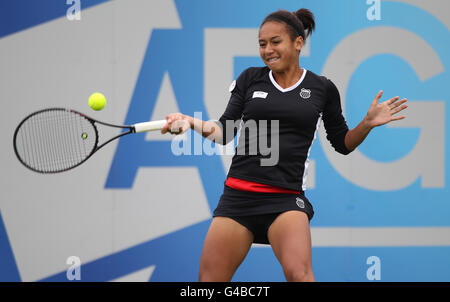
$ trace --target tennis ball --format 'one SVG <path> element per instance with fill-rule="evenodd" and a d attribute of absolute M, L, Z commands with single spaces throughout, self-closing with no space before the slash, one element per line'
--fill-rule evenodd
<path fill-rule="evenodd" d="M 89 98 L 89 105 L 93 110 L 97 111 L 101 110 L 105 107 L 106 103 L 106 99 L 104 95 L 98 92 L 94 92 Z"/>

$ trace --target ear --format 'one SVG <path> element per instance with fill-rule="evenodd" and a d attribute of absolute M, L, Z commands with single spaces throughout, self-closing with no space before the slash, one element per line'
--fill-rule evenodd
<path fill-rule="evenodd" d="M 296 50 L 300 52 L 304 44 L 304 41 L 302 37 L 300 36 L 296 38 L 295 42 L 295 46 Z"/>

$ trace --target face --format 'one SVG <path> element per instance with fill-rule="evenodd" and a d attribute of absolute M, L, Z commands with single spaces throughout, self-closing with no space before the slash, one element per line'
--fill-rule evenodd
<path fill-rule="evenodd" d="M 260 55 L 265 64 L 272 70 L 275 72 L 283 72 L 299 63 L 299 53 L 303 45 L 303 37 L 297 37 L 293 42 L 287 28 L 288 25 L 278 22 L 269 21 L 269 22 L 264 23 L 260 29 L 259 34 Z"/>

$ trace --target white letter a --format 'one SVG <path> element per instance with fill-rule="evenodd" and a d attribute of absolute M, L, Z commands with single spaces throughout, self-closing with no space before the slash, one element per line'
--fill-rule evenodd
<path fill-rule="evenodd" d="M 381 262 L 379 258 L 375 256 L 372 256 L 368 258 L 366 264 L 374 264 L 368 268 L 366 275 L 368 280 L 381 280 Z"/>
<path fill-rule="evenodd" d="M 66 13 L 67 18 L 71 21 L 76 20 L 81 20 L 81 7 L 80 0 L 66 0 L 66 3 L 67 5 L 74 4 L 70 7 L 69 7 Z"/>

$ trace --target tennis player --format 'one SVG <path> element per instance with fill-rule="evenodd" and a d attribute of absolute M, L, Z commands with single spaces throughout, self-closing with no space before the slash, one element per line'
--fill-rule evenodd
<path fill-rule="evenodd" d="M 380 103 L 382 90 L 375 96 L 366 115 L 354 129 L 349 130 L 342 112 L 339 93 L 332 81 L 300 66 L 299 56 L 306 39 L 315 28 L 314 16 L 308 9 L 301 9 L 293 13 L 283 10 L 272 13 L 263 20 L 259 30 L 259 43 L 260 55 L 266 66 L 247 68 L 230 87 L 231 96 L 225 111 L 218 121 L 202 121 L 180 113 L 168 114 L 162 133 L 169 132 L 175 134 L 177 129 L 192 129 L 218 144 L 225 144 L 232 140 L 239 129 L 226 126 L 254 121 L 257 127 L 263 127 L 261 121 L 278 121 L 277 134 L 278 141 L 271 140 L 272 145 L 278 146 L 279 158 L 275 165 L 261 165 L 261 159 L 268 155 L 260 154 L 235 154 L 225 182 L 224 190 L 216 209 L 203 246 L 199 270 L 199 281 L 230 281 L 253 243 L 270 244 L 283 269 L 287 281 L 314 281 L 311 252 L 310 221 L 314 214 L 313 207 L 304 193 L 308 156 L 321 120 L 326 130 L 328 139 L 336 151 L 342 154 L 348 154 L 361 144 L 373 128 L 405 117 L 396 114 L 406 108 L 406 99 L 395 97 Z M 256 140 L 250 133 L 239 145 L 249 146 Z"/>

